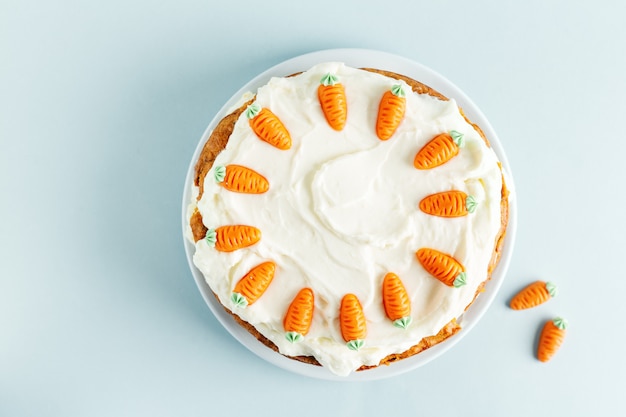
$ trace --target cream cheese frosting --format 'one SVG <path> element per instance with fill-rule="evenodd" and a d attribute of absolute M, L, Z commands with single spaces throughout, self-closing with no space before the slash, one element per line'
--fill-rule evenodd
<path fill-rule="evenodd" d="M 427 336 L 434 335 L 451 320 L 459 317 L 474 298 L 479 285 L 489 277 L 487 272 L 501 224 L 502 175 L 497 156 L 473 127 L 463 118 L 454 100 L 445 101 L 423 94 L 416 94 L 401 81 L 334 62 L 320 64 L 294 77 L 273 78 L 256 92 L 255 103 L 272 111 L 289 131 L 293 142 L 289 150 L 280 150 L 257 138 L 244 114 L 238 120 L 226 147 L 217 157 L 205 181 L 203 194 L 197 205 L 207 229 L 236 224 L 252 225 L 263 232 L 258 244 L 228 253 L 218 251 L 202 239 L 195 243 L 194 262 L 221 303 L 258 330 L 288 356 L 313 356 L 334 374 L 346 375 L 364 365 L 376 365 L 387 355 L 405 351 Z M 436 135 L 454 130 L 463 134 L 464 146 L 456 157 L 435 169 L 419 170 L 412 165 L 416 152 Z M 457 288 L 443 284 L 424 269 L 415 256 L 417 249 L 428 247 L 450 254 L 465 266 L 466 285 Z M 320 80 L 328 73 L 334 74 L 345 89 L 348 112 L 346 126 L 339 132 L 328 125 L 316 96 Z M 268 192 L 256 195 L 230 192 L 213 180 L 214 169 L 231 164 L 244 165 L 263 175 L 270 184 Z M 381 142 L 375 131 L 378 104 L 385 91 L 400 83 L 406 93 L 406 114 L 391 139 Z M 399 275 L 411 300 L 411 324 L 405 329 L 395 327 L 385 313 L 382 302 L 382 280 L 389 271 Z M 286 338 L 282 320 L 293 297 L 305 286 L 314 290 L 315 308 L 309 333 L 295 343 Z M 248 307 L 239 307 L 230 299 L 234 286 L 252 268 L 268 260 L 277 264 L 274 279 L 260 299 Z M 476 199 L 475 212 L 459 218 L 443 218 L 422 212 L 418 205 L 424 197 L 448 190 L 460 190 Z M 348 349 L 340 331 L 338 312 L 343 295 L 355 294 L 362 304 L 368 331 L 360 350 Z"/>

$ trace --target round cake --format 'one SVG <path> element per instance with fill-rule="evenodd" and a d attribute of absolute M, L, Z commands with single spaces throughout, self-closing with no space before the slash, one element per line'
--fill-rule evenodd
<path fill-rule="evenodd" d="M 508 194 L 500 162 L 480 128 L 467 119 L 455 102 L 416 80 L 384 70 L 353 68 L 331 61 L 294 75 L 272 78 L 267 84 L 242 98 L 241 103 L 215 126 L 196 164 L 187 235 L 195 245 L 193 260 L 217 299 L 234 318 L 263 344 L 292 359 L 323 366 L 339 376 L 389 363 L 417 354 L 461 330 L 457 320 L 483 290 L 499 260 L 508 221 Z"/>

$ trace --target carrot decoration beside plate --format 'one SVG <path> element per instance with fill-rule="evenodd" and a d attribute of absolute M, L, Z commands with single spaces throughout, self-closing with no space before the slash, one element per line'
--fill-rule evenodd
<path fill-rule="evenodd" d="M 515 310 L 519 310 L 532 308 L 544 303 L 557 295 L 557 287 L 551 282 L 535 281 L 517 293 L 510 301 L 510 307 Z"/>
<path fill-rule="evenodd" d="M 537 350 L 537 358 L 542 362 L 548 362 L 560 348 L 564 340 L 568 323 L 564 318 L 558 317 L 552 320 L 549 320 L 545 323 L 541 333 Z"/>

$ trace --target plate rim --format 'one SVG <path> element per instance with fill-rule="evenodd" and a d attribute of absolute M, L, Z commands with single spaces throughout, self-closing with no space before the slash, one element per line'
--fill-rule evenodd
<path fill-rule="evenodd" d="M 253 353 L 270 363 L 290 372 L 317 379 L 341 381 L 363 381 L 384 379 L 414 370 L 428 363 L 448 351 L 465 337 L 480 320 L 493 302 L 502 285 L 512 257 L 517 227 L 517 209 L 515 188 L 509 163 L 499 138 L 486 117 L 474 102 L 457 86 L 437 72 L 417 62 L 402 56 L 378 50 L 355 48 L 336 48 L 319 50 L 292 57 L 268 68 L 251 79 L 232 95 L 214 116 L 203 133 L 194 151 L 186 173 L 182 198 L 182 235 L 187 261 L 195 282 L 204 300 L 220 324 L 240 343 Z M 445 96 L 455 100 L 470 120 L 480 126 L 501 163 L 506 185 L 509 192 L 509 219 L 500 260 L 483 292 L 461 317 L 462 329 L 454 336 L 418 354 L 387 366 L 381 366 L 364 371 L 353 372 L 346 376 L 337 376 L 324 367 L 306 364 L 284 356 L 265 346 L 234 320 L 224 309 L 212 292 L 201 273 L 193 263 L 195 247 L 187 238 L 188 234 L 187 216 L 192 194 L 195 164 L 204 146 L 217 123 L 239 102 L 246 92 L 254 91 L 266 83 L 272 76 L 283 76 L 306 70 L 320 62 L 342 62 L 351 67 L 369 67 L 389 70 L 415 79 L 431 87 Z"/>

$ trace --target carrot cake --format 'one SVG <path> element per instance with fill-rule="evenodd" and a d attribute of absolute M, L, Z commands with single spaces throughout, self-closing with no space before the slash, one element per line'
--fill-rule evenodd
<path fill-rule="evenodd" d="M 450 337 L 461 329 L 457 320 L 479 295 L 498 262 L 508 219 L 508 194 L 499 160 L 480 128 L 467 119 L 456 103 L 418 81 L 388 71 L 352 68 L 339 62 L 323 63 L 296 75 L 272 78 L 267 84 L 243 98 L 239 106 L 218 123 L 205 144 L 196 165 L 193 197 L 188 210 L 188 238 L 196 244 L 193 260 L 222 306 L 261 342 L 285 356 L 324 367 L 339 376 L 404 359 Z"/>

